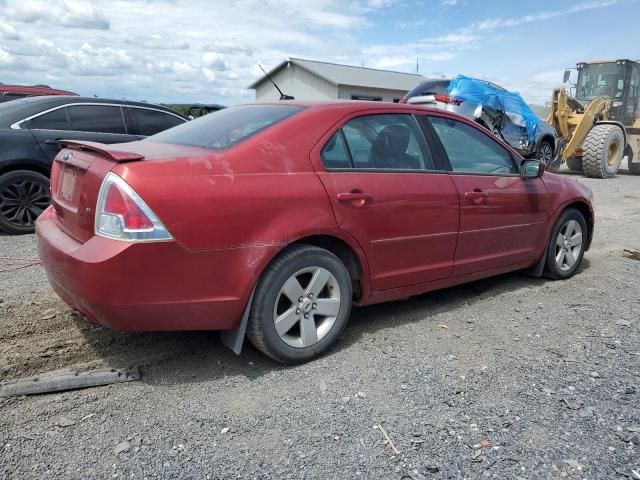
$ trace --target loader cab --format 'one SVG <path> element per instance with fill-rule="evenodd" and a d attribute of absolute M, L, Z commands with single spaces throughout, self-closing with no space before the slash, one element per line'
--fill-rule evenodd
<path fill-rule="evenodd" d="M 610 100 L 609 119 L 619 121 L 626 126 L 632 125 L 636 117 L 640 113 L 639 106 L 640 63 L 629 60 L 616 60 L 618 61 L 581 63 L 577 65 L 578 75 L 575 98 L 585 106 L 598 97 L 603 97 Z"/>

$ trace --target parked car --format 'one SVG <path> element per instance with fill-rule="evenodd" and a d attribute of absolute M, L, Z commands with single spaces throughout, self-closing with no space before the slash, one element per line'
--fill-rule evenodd
<path fill-rule="evenodd" d="M 401 101 L 402 103 L 423 104 L 460 114 L 474 120 L 502 139 L 526 158 L 537 158 L 547 165 L 553 160 L 556 149 L 556 137 L 554 129 L 546 122 L 540 119 L 530 108 L 521 96 L 491 82 L 459 75 L 451 79 L 443 78 L 426 80 L 409 92 Z"/>
<path fill-rule="evenodd" d="M 226 107 L 224 105 L 216 104 L 194 104 L 188 107 L 187 116 L 191 119 L 197 118 L 222 109 Z"/>
<path fill-rule="evenodd" d="M 463 117 L 449 112 L 409 105 L 351 101 L 327 103 L 289 102 L 231 107 L 139 141 L 119 146 L 69 141 L 56 157 L 52 173 L 53 204 L 38 219 L 36 229 L 39 254 L 52 287 L 64 301 L 94 322 L 121 330 L 225 330 L 223 341 L 238 353 L 245 335 L 263 353 L 281 362 L 292 363 L 313 359 L 335 343 L 345 326 L 352 306 L 404 299 L 414 295 L 520 269 L 562 280 L 575 274 L 591 241 L 594 223 L 589 186 L 545 171 L 542 162 L 525 159 L 482 127 Z"/>
<path fill-rule="evenodd" d="M 185 122 L 185 117 L 169 109 L 151 104 L 94 98 L 54 96 L 28 98 L 0 104 L 0 230 L 14 234 L 33 233 L 35 219 L 50 202 L 49 187 L 49 175 L 53 159 L 60 149 L 58 141 L 62 139 L 79 139 L 104 143 L 121 143 L 140 139 Z"/>
<path fill-rule="evenodd" d="M 23 86 L 21 85 L 7 85 L 0 83 L 0 103 L 19 99 L 27 97 L 36 96 L 58 95 L 69 96 L 74 96 L 78 94 L 71 92 L 62 90 L 54 89 L 46 85 Z"/>

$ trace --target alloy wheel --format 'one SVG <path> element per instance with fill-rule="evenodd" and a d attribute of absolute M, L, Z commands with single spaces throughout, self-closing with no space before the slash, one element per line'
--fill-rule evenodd
<path fill-rule="evenodd" d="M 0 214 L 7 223 L 16 227 L 32 227 L 36 219 L 47 207 L 50 203 L 49 186 L 32 179 L 17 179 L 19 180 L 7 184 L 0 192 Z"/>
<path fill-rule="evenodd" d="M 555 245 L 555 259 L 557 267 L 562 271 L 568 271 L 574 266 L 581 253 L 583 246 L 583 235 L 582 228 L 579 222 L 575 220 L 568 220 L 562 227 L 558 233 Z"/>
<path fill-rule="evenodd" d="M 552 161 L 553 154 L 553 150 L 551 146 L 547 143 L 543 143 L 540 147 L 539 149 L 538 156 L 539 161 L 547 165 Z"/>
<path fill-rule="evenodd" d="M 341 295 L 338 282 L 328 269 L 317 267 L 308 267 L 298 271 L 289 277 L 280 290 L 276 299 L 273 315 L 273 319 L 276 331 L 281 340 L 291 347 L 300 348 L 309 347 L 319 342 L 329 333 L 336 321 L 341 306 Z"/>

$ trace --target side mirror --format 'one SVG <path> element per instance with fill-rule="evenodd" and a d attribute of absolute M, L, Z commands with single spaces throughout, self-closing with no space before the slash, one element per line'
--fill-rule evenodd
<path fill-rule="evenodd" d="M 525 179 L 533 179 L 540 178 L 544 174 L 545 168 L 545 164 L 536 160 L 525 160 L 522 164 L 520 170 L 520 174 L 521 178 Z"/>
<path fill-rule="evenodd" d="M 563 78 L 563 83 L 567 83 L 569 81 L 570 77 L 570 70 L 566 69 L 568 70 L 565 70 Z"/>

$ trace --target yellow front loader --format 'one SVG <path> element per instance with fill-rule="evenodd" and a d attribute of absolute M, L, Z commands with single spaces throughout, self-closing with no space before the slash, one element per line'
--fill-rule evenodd
<path fill-rule="evenodd" d="M 640 174 L 640 63 L 629 60 L 582 62 L 577 65 L 578 79 L 575 89 L 575 97 L 569 96 L 563 88 L 554 90 L 551 102 L 551 111 L 547 121 L 553 126 L 559 139 L 554 166 L 564 161 L 572 171 L 582 171 L 586 176 L 596 178 L 610 178 L 615 176 L 622 160 L 626 156 L 630 173 Z M 564 81 L 569 80 L 569 71 L 566 71 Z"/>

